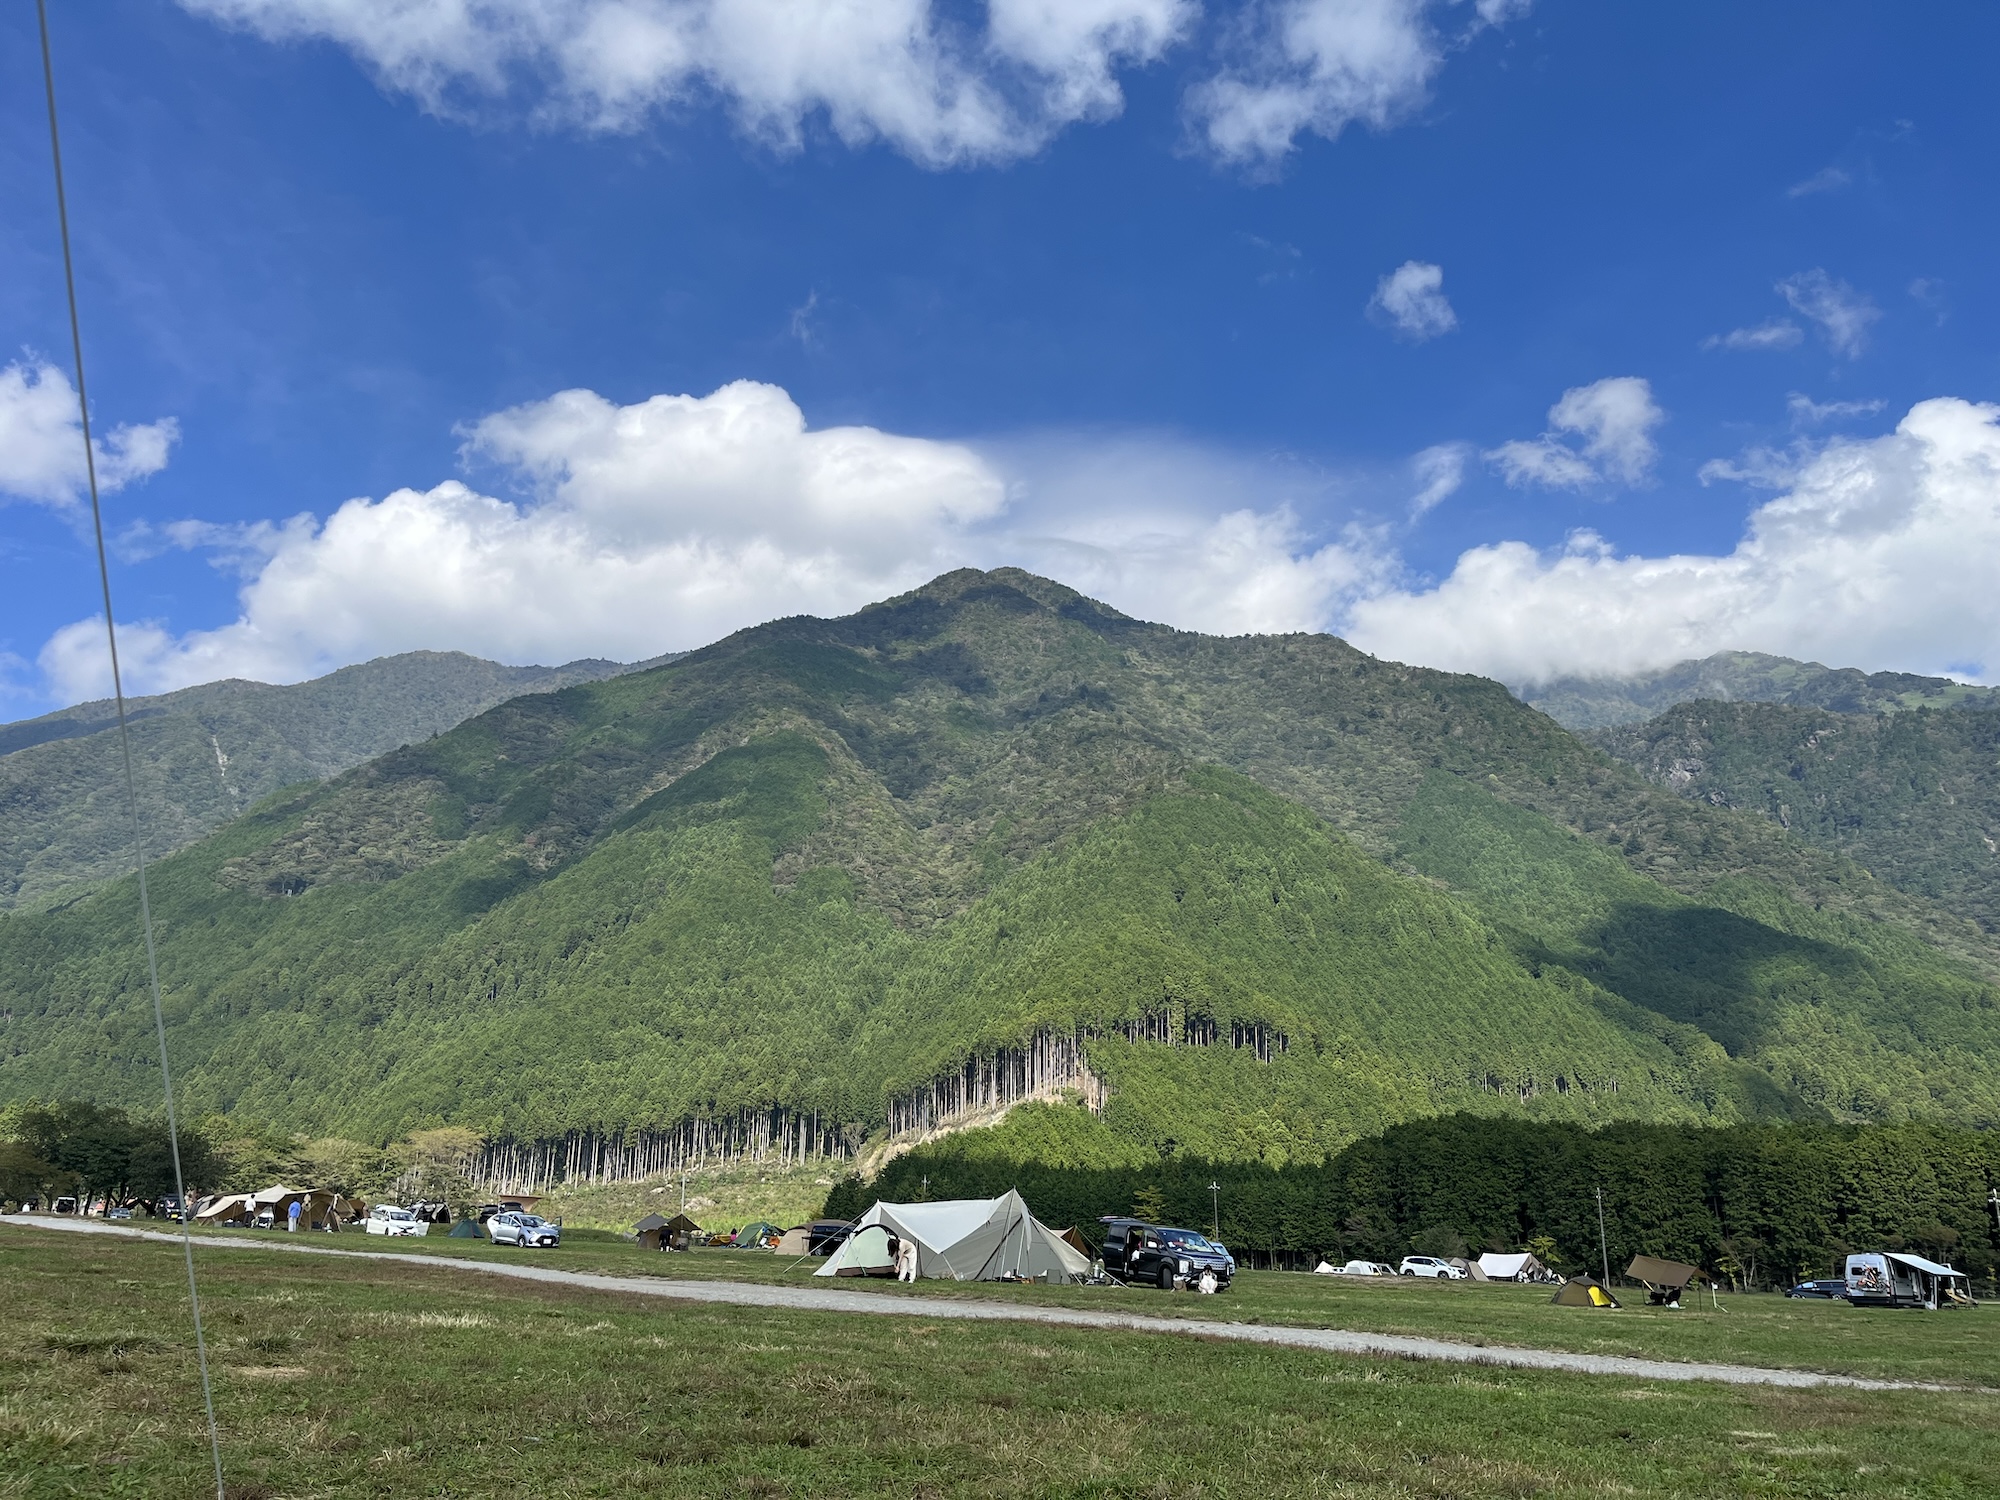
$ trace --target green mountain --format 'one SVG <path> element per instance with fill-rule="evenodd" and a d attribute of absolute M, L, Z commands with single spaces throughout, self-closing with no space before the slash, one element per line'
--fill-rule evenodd
<path fill-rule="evenodd" d="M 1588 738 L 1657 784 L 1690 799 L 1763 815 L 1803 840 L 1842 853 L 1882 879 L 1973 921 L 1989 936 L 2000 934 L 2000 714 L 1956 710 L 1855 714 L 1773 704 L 1703 702 L 1681 705 L 1641 725 L 1598 730 Z"/>
<path fill-rule="evenodd" d="M 1908 711 L 1922 707 L 2000 708 L 2000 689 L 1971 686 L 1948 679 L 1893 672 L 1870 673 L 1748 652 L 1722 652 L 1703 659 L 1685 661 L 1657 671 L 1619 678 L 1565 678 L 1518 690 L 1521 698 L 1575 731 L 1642 722 L 1675 705 L 1699 701 L 1772 703 L 1818 708 L 1842 714 Z"/>
<path fill-rule="evenodd" d="M 2000 950 L 1965 923 L 1752 815 L 1683 800 L 1582 743 L 1490 681 L 1381 663 L 1326 635 L 1216 639 L 1137 622 L 1043 578 L 965 571 L 847 618 L 777 620 L 653 670 L 524 697 L 308 789 L 280 794 L 159 866 L 152 886 L 170 1025 L 189 1105 L 377 1139 L 446 1120 L 499 1137 L 495 1163 L 528 1172 L 640 1173 L 700 1149 L 814 1155 L 983 1119 L 1029 1095 L 1094 1107 L 1053 1111 L 1128 1152 L 1311 1161 L 1394 1121 L 1456 1111 L 1560 1120 L 1718 1122 L 1771 1117 L 2000 1119 Z M 124 881 L 55 911 L 0 917 L 0 1100 L 40 1094 L 143 1098 L 154 1074 L 133 888 Z"/>
<path fill-rule="evenodd" d="M 157 856 L 189 845 L 280 787 L 325 779 L 403 744 L 429 737 L 511 697 L 609 677 L 632 669 L 618 663 L 590 660 L 554 667 L 511 667 L 454 652 L 414 652 L 375 660 L 289 687 L 233 679 L 127 701 L 150 852 Z M 80 704 L 36 719 L 0 725 L 0 909 L 45 906 L 81 884 L 123 873 L 132 864 L 130 825 L 111 700 Z"/>

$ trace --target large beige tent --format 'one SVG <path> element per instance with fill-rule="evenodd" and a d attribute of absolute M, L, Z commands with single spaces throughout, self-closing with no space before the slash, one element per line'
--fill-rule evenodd
<path fill-rule="evenodd" d="M 1016 1278 L 1062 1281 L 1088 1273 L 1090 1261 L 1032 1216 L 1017 1191 L 1012 1190 L 993 1200 L 959 1200 L 914 1204 L 875 1203 L 857 1222 L 857 1230 L 815 1275 L 824 1277 L 855 1273 L 878 1261 L 886 1234 L 916 1243 L 919 1277 L 987 1281 Z"/>

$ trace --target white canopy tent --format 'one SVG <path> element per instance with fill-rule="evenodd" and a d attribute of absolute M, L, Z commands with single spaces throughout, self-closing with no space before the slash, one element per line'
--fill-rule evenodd
<path fill-rule="evenodd" d="M 851 1275 L 880 1263 L 885 1234 L 912 1241 L 918 1246 L 918 1276 L 966 1281 L 1048 1277 L 1060 1281 L 1088 1273 L 1090 1261 L 1032 1216 L 1016 1190 L 991 1200 L 957 1200 L 916 1204 L 877 1203 L 858 1220 L 856 1230 L 815 1276 Z M 878 1225 L 882 1233 L 867 1233 Z"/>
<path fill-rule="evenodd" d="M 1489 1252 L 1479 1256 L 1476 1263 L 1487 1279 L 1495 1281 L 1537 1281 L 1554 1279 L 1546 1267 L 1534 1254 L 1525 1252 L 1504 1254 Z"/>

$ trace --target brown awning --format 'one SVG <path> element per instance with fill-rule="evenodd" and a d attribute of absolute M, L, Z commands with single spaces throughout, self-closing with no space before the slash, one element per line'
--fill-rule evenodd
<path fill-rule="evenodd" d="M 1698 1267 L 1644 1255 L 1636 1255 L 1624 1274 L 1629 1278 L 1662 1288 L 1684 1288 L 1694 1280 L 1708 1280 Z"/>

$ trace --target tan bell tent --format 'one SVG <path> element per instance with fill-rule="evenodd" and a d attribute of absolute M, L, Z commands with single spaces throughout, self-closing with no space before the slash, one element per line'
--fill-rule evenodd
<path fill-rule="evenodd" d="M 1617 1298 L 1607 1289 L 1588 1276 L 1579 1276 L 1565 1281 L 1552 1298 L 1553 1304 L 1561 1306 L 1608 1308 L 1615 1309 L 1621 1306 Z"/>
<path fill-rule="evenodd" d="M 960 1200 L 915 1204 L 877 1203 L 859 1219 L 857 1229 L 815 1276 L 878 1274 L 880 1266 L 888 1264 L 887 1240 L 890 1235 L 916 1243 L 918 1276 L 958 1280 L 1046 1279 L 1060 1283 L 1089 1273 L 1089 1259 L 1032 1216 L 1017 1191 L 989 1200 Z"/>
<path fill-rule="evenodd" d="M 1487 1279 L 1494 1281 L 1536 1282 L 1552 1280 L 1553 1276 L 1539 1259 L 1530 1252 L 1501 1253 L 1490 1252 L 1480 1255 L 1476 1263 Z"/>

